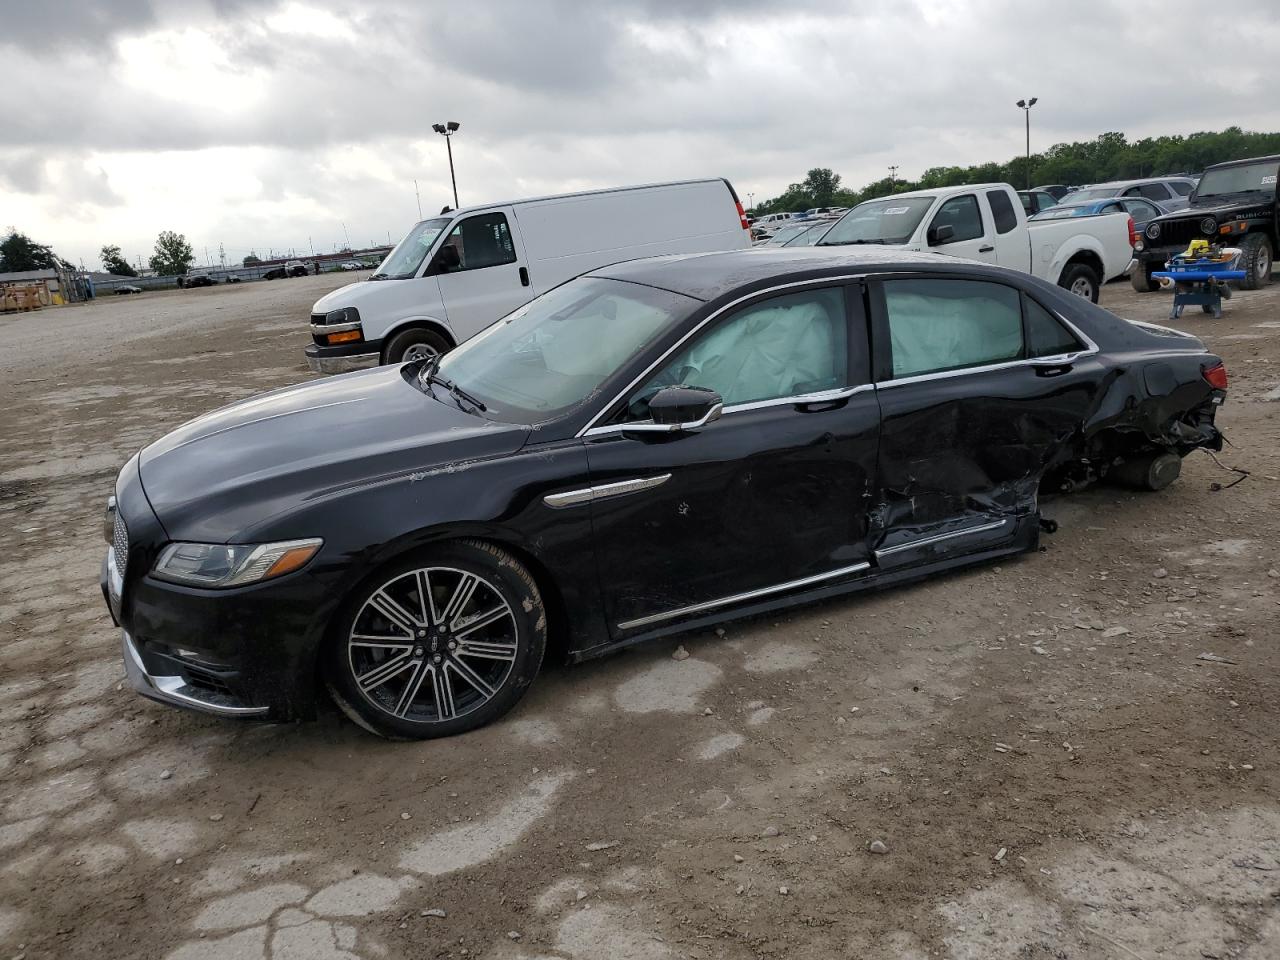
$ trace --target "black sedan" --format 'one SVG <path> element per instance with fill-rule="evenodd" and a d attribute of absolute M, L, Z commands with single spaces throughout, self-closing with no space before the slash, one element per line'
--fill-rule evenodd
<path fill-rule="evenodd" d="M 124 466 L 108 509 L 102 589 L 122 632 L 127 673 L 136 689 L 157 700 L 229 716 L 312 716 L 324 685 L 351 719 L 382 735 L 411 738 L 450 735 L 485 724 L 510 708 L 534 679 L 547 650 L 578 661 L 636 642 L 813 600 L 895 583 L 1035 549 L 1041 530 L 1039 498 L 1105 477 L 1154 490 L 1173 481 L 1187 452 L 1222 444 L 1213 420 L 1227 388 L 1225 368 L 1194 336 L 1125 320 L 1026 274 L 950 258 L 876 250 L 852 253 L 806 248 L 656 258 L 606 267 L 547 292 L 439 360 L 381 368 L 290 387 L 211 412 L 145 448 Z"/>

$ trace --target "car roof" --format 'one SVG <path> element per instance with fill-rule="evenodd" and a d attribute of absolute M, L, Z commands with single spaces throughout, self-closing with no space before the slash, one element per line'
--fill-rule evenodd
<path fill-rule="evenodd" d="M 1012 272 L 986 263 L 935 254 L 902 250 L 858 248 L 762 246 L 743 250 L 695 254 L 677 254 L 627 261 L 599 268 L 587 275 L 637 283 L 664 289 L 707 302 L 748 286 L 765 285 L 771 281 L 906 270 L 929 272 L 969 272 L 973 270 L 988 274 Z"/>
<path fill-rule="evenodd" d="M 1124 180 L 1120 180 L 1091 184 L 1077 188 L 1076 192 L 1080 190 L 1089 190 L 1105 188 L 1125 188 L 1136 185 L 1157 182 L 1182 181 L 1191 181 L 1192 178 L 1184 176 L 1162 176 Z"/>

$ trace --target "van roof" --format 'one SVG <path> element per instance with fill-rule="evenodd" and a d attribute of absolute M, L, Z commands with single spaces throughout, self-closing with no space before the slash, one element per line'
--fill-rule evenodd
<path fill-rule="evenodd" d="M 911 198 L 927 196 L 934 196 L 951 191 L 960 192 L 993 189 L 1004 189 L 1010 185 L 999 182 L 991 183 L 967 184 L 924 189 L 890 194 L 879 197 L 869 198 L 868 202 L 874 200 L 892 200 L 900 198 Z"/>
<path fill-rule="evenodd" d="M 731 196 L 735 196 L 727 178 L 706 178 L 587 190 L 561 194 L 539 196 L 500 201 L 458 208 L 446 214 L 440 214 L 436 216 L 457 216 L 507 206 L 515 206 L 537 202 L 657 188 L 698 184 L 722 183 L 730 192 Z M 437 219 L 433 217 L 425 219 Z"/>

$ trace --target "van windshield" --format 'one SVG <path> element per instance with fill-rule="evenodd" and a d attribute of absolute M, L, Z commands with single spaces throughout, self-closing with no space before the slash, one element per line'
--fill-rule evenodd
<path fill-rule="evenodd" d="M 414 276 L 437 238 L 452 222 L 452 218 L 445 217 L 420 222 L 402 239 L 385 259 L 370 279 L 378 280 L 387 279 L 406 279 Z"/>
<path fill-rule="evenodd" d="M 825 246 L 867 243 L 884 244 L 902 244 L 908 241 L 935 199 L 932 195 L 911 197 L 893 197 L 865 202 L 856 206 L 841 218 L 816 245 Z"/>
<path fill-rule="evenodd" d="M 453 384 L 484 404 L 487 415 L 502 421 L 529 424 L 542 422 L 566 413 L 596 393 L 605 382 L 625 368 L 641 350 L 701 305 L 700 301 L 676 293 L 625 281 L 586 276 L 573 279 L 526 304 L 444 356 L 435 369 L 425 366 L 419 376 L 425 389 L 431 379 Z"/>

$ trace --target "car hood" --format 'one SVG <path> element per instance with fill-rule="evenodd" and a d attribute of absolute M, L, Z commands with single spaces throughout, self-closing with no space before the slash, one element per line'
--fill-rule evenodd
<path fill-rule="evenodd" d="M 188 422 L 140 452 L 142 486 L 170 539 L 210 542 L 246 541 L 265 528 L 285 532 L 290 511 L 357 486 L 519 450 L 528 435 L 528 427 L 495 423 L 463 410 L 438 387 L 439 400 L 411 383 L 413 367 L 382 367 L 285 388 L 230 405 Z M 315 534 L 296 530 L 283 536 Z"/>
<path fill-rule="evenodd" d="M 312 306 L 312 314 L 322 314 L 335 309 L 353 306 L 359 309 L 362 304 L 373 298 L 385 293 L 388 284 L 402 284 L 405 280 L 372 280 L 366 279 L 345 285 L 324 295 Z"/>
<path fill-rule="evenodd" d="M 1175 211 L 1162 219 L 1195 218 L 1202 218 L 1209 215 L 1218 215 L 1219 219 L 1245 218 L 1252 216 L 1270 216 L 1270 208 L 1264 203 L 1251 202 L 1239 198 L 1222 202 L 1211 200 L 1198 201 L 1179 211 Z"/>

